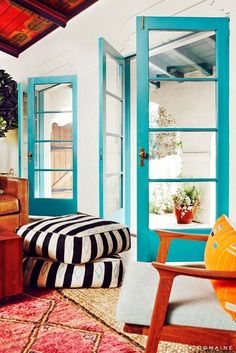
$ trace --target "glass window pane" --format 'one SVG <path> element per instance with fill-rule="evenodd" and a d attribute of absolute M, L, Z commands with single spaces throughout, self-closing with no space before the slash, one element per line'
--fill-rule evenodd
<path fill-rule="evenodd" d="M 149 185 L 149 229 L 166 228 L 175 228 L 173 229 L 182 228 L 211 228 L 215 221 L 215 210 L 216 206 L 215 193 L 216 187 L 215 182 L 202 183 L 167 183 L 165 182 L 161 183 L 151 182 Z M 187 185 L 188 189 L 194 185 L 199 191 L 200 207 L 196 207 L 192 223 L 178 224 L 176 218 L 173 197 L 179 188 L 184 189 Z M 183 213 L 188 213 L 191 207 L 184 209 Z"/>
<path fill-rule="evenodd" d="M 35 198 L 61 198 L 65 199 L 66 198 L 70 199 L 73 198 L 73 175 L 71 171 L 35 171 Z"/>
<path fill-rule="evenodd" d="M 183 31 L 179 32 L 171 31 L 149 31 L 149 77 L 166 77 L 175 78 L 198 77 L 210 77 L 215 75 L 215 67 L 216 63 L 215 54 L 215 32 L 191 32 Z"/>
<path fill-rule="evenodd" d="M 72 140 L 72 113 L 52 113 L 46 114 L 35 114 L 35 139 L 40 140 L 46 140 L 50 139 L 59 140 Z"/>
<path fill-rule="evenodd" d="M 106 90 L 111 93 L 115 94 L 117 96 L 122 97 L 122 66 L 115 61 L 109 54 L 106 54 Z"/>
<path fill-rule="evenodd" d="M 107 216 L 113 213 L 121 208 L 122 206 L 121 192 L 122 188 L 122 176 L 120 175 L 118 176 L 114 176 L 106 177 L 106 216 Z"/>
<path fill-rule="evenodd" d="M 35 169 L 71 169 L 73 165 L 72 142 L 48 142 L 46 143 L 35 143 Z"/>
<path fill-rule="evenodd" d="M 111 136 L 107 136 L 106 139 L 106 172 L 107 174 L 119 172 L 122 170 L 122 152 L 121 154 L 122 148 L 121 150 L 122 139 L 118 137 Z"/>
<path fill-rule="evenodd" d="M 214 132 L 175 132 L 163 132 L 159 133 L 153 132 L 149 133 L 149 176 L 151 179 L 168 178 L 213 178 L 216 174 L 216 137 Z"/>
<path fill-rule="evenodd" d="M 196 82 L 160 82 L 154 81 L 149 84 L 149 127 L 216 127 L 216 105 L 215 82 L 202 82 L 204 81 Z"/>
<path fill-rule="evenodd" d="M 107 93 L 106 98 L 106 132 L 118 134 L 122 134 L 122 102 L 115 98 L 110 96 Z"/>
<path fill-rule="evenodd" d="M 71 83 L 65 83 L 59 84 L 55 83 L 53 84 L 35 85 L 35 111 L 41 111 L 39 112 L 48 111 L 72 111 L 72 87 Z"/>

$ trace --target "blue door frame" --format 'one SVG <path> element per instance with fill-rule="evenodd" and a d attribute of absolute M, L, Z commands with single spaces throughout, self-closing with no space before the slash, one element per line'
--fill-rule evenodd
<path fill-rule="evenodd" d="M 32 160 L 29 159 L 28 164 L 29 190 L 29 210 L 31 215 L 45 215 L 52 216 L 73 213 L 77 213 L 77 196 L 78 192 L 77 173 L 77 77 L 73 75 L 74 76 L 64 76 L 36 77 L 28 79 L 28 151 L 32 153 Z M 35 164 L 34 155 L 35 157 L 35 142 L 50 142 L 52 141 L 41 140 L 41 136 L 38 138 L 35 134 L 35 125 L 34 121 L 35 111 L 35 85 L 52 84 L 63 84 L 63 83 L 72 85 L 72 144 L 73 148 L 72 157 L 72 169 L 45 169 L 41 162 L 43 156 L 40 152 L 40 160 L 38 168 Z M 73 196 L 72 198 L 45 198 L 42 192 L 38 197 L 35 196 L 35 172 L 40 171 L 46 172 L 55 171 L 72 172 L 73 177 L 73 188 L 72 192 Z M 40 189 L 44 186 L 40 183 Z M 37 113 L 41 115 L 41 112 Z M 63 142 L 62 140 L 57 142 Z"/>
<path fill-rule="evenodd" d="M 215 130 L 217 134 L 216 149 L 217 158 L 216 165 L 216 178 L 212 179 L 216 184 L 216 218 L 222 214 L 228 214 L 229 174 L 229 20 L 226 18 L 210 18 L 144 17 L 137 17 L 137 125 L 137 159 L 140 146 L 143 147 L 148 154 L 149 148 L 148 134 L 150 130 L 148 124 L 149 91 L 148 86 L 150 80 L 157 80 L 157 77 L 149 77 L 149 30 L 215 31 L 216 35 L 216 73 L 214 78 L 200 78 L 194 80 L 213 80 L 216 84 L 217 125 Z M 145 168 L 140 168 L 137 162 L 137 221 L 138 241 L 137 248 L 139 261 L 151 261 L 155 259 L 159 240 L 157 235 L 154 231 L 149 229 L 149 201 L 148 188 L 149 182 L 148 163 L 145 163 Z M 198 260 L 202 260 L 204 244 L 199 244 L 200 242 L 174 241 L 168 259 L 172 261 Z M 178 182 L 195 181 L 211 181 L 210 178 L 201 179 L 197 178 L 195 179 L 177 179 Z M 178 81 L 187 81 L 187 78 L 167 78 L 159 79 L 165 81 L 171 80 Z M 188 229 L 187 232 L 199 233 L 199 229 Z M 201 229 L 200 231 L 204 233 L 209 233 L 210 229 Z M 192 129 L 186 129 L 186 131 L 192 131 Z"/>
<path fill-rule="evenodd" d="M 129 225 L 130 223 L 130 60 L 127 60 L 108 43 L 103 38 L 99 38 L 99 211 L 100 217 L 108 218 Z M 121 194 L 121 202 L 120 209 L 109 215 L 106 214 L 106 179 L 107 175 L 106 170 L 106 119 L 108 118 L 106 112 L 106 99 L 107 93 L 117 100 L 119 98 L 107 91 L 106 72 L 107 67 L 106 62 L 107 54 L 121 67 L 120 78 L 122 85 L 122 92 L 120 101 L 122 102 L 122 122 L 123 126 L 122 131 L 122 161 L 121 163 L 122 167 L 121 174 L 122 182 L 120 194 Z"/>
<path fill-rule="evenodd" d="M 27 85 L 22 83 L 18 83 L 18 176 L 23 178 L 27 178 L 28 174 L 26 170 L 25 165 L 27 165 L 27 150 L 26 152 L 27 146 L 25 146 L 26 142 L 27 130 L 26 132 L 27 126 L 24 125 L 26 125 L 27 117 L 27 110 L 25 105 L 26 103 L 24 95 L 27 95 Z"/>

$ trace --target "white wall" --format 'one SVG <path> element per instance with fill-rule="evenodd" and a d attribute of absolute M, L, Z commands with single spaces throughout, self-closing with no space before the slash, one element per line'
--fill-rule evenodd
<path fill-rule="evenodd" d="M 79 180 L 79 210 L 93 214 L 98 214 L 98 108 L 98 37 L 102 36 L 125 55 L 135 50 L 135 24 L 137 15 L 180 16 L 225 16 L 229 11 L 230 5 L 233 14 L 231 24 L 231 43 L 233 49 L 236 42 L 236 7 L 235 0 L 181 0 L 177 1 L 171 0 L 101 0 L 69 22 L 65 29 L 58 29 L 20 55 L 18 59 L 12 57 L 4 53 L 0 53 L 0 59 L 1 67 L 11 74 L 18 82 L 26 81 L 27 77 L 55 75 L 77 74 L 78 78 L 78 158 Z M 233 120 L 235 107 L 231 103 L 231 137 L 234 144 L 236 124 Z M 236 205 L 236 192 L 231 186 L 231 214 L 235 215 Z M 235 180 L 236 168 L 231 162 L 231 180 Z M 135 123 L 133 120 L 132 125 L 133 141 L 135 141 Z M 235 85 L 231 79 L 231 91 L 236 93 Z M 133 147 L 132 159 L 136 159 L 136 151 Z M 235 53 L 234 48 L 231 55 L 236 63 Z M 232 147 L 231 158 L 235 159 L 234 151 Z M 232 64 L 232 73 L 235 74 L 235 69 Z M 133 202 L 134 209 L 137 203 Z M 133 224 L 137 223 L 134 219 Z"/>
<path fill-rule="evenodd" d="M 13 130 L 10 130 L 6 135 L 6 137 L 0 138 L 0 173 L 9 173 L 10 169 L 13 175 L 17 175 L 18 171 L 18 156 L 17 133 L 17 129 Z"/>

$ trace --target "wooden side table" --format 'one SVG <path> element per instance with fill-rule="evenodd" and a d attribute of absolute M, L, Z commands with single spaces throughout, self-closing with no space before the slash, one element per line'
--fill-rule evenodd
<path fill-rule="evenodd" d="M 5 230 L 4 228 L 0 228 L 0 299 L 9 296 L 22 293 L 23 291 L 23 259 L 22 238 L 15 233 L 11 231 Z"/>

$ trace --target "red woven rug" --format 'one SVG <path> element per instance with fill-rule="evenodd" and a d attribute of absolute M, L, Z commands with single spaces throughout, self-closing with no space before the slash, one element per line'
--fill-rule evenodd
<path fill-rule="evenodd" d="M 144 351 L 138 344 L 111 328 L 94 317 L 84 309 L 58 292 L 53 290 L 35 290 L 25 294 L 16 298 L 9 298 L 0 308 L 0 353 L 140 353 Z"/>

